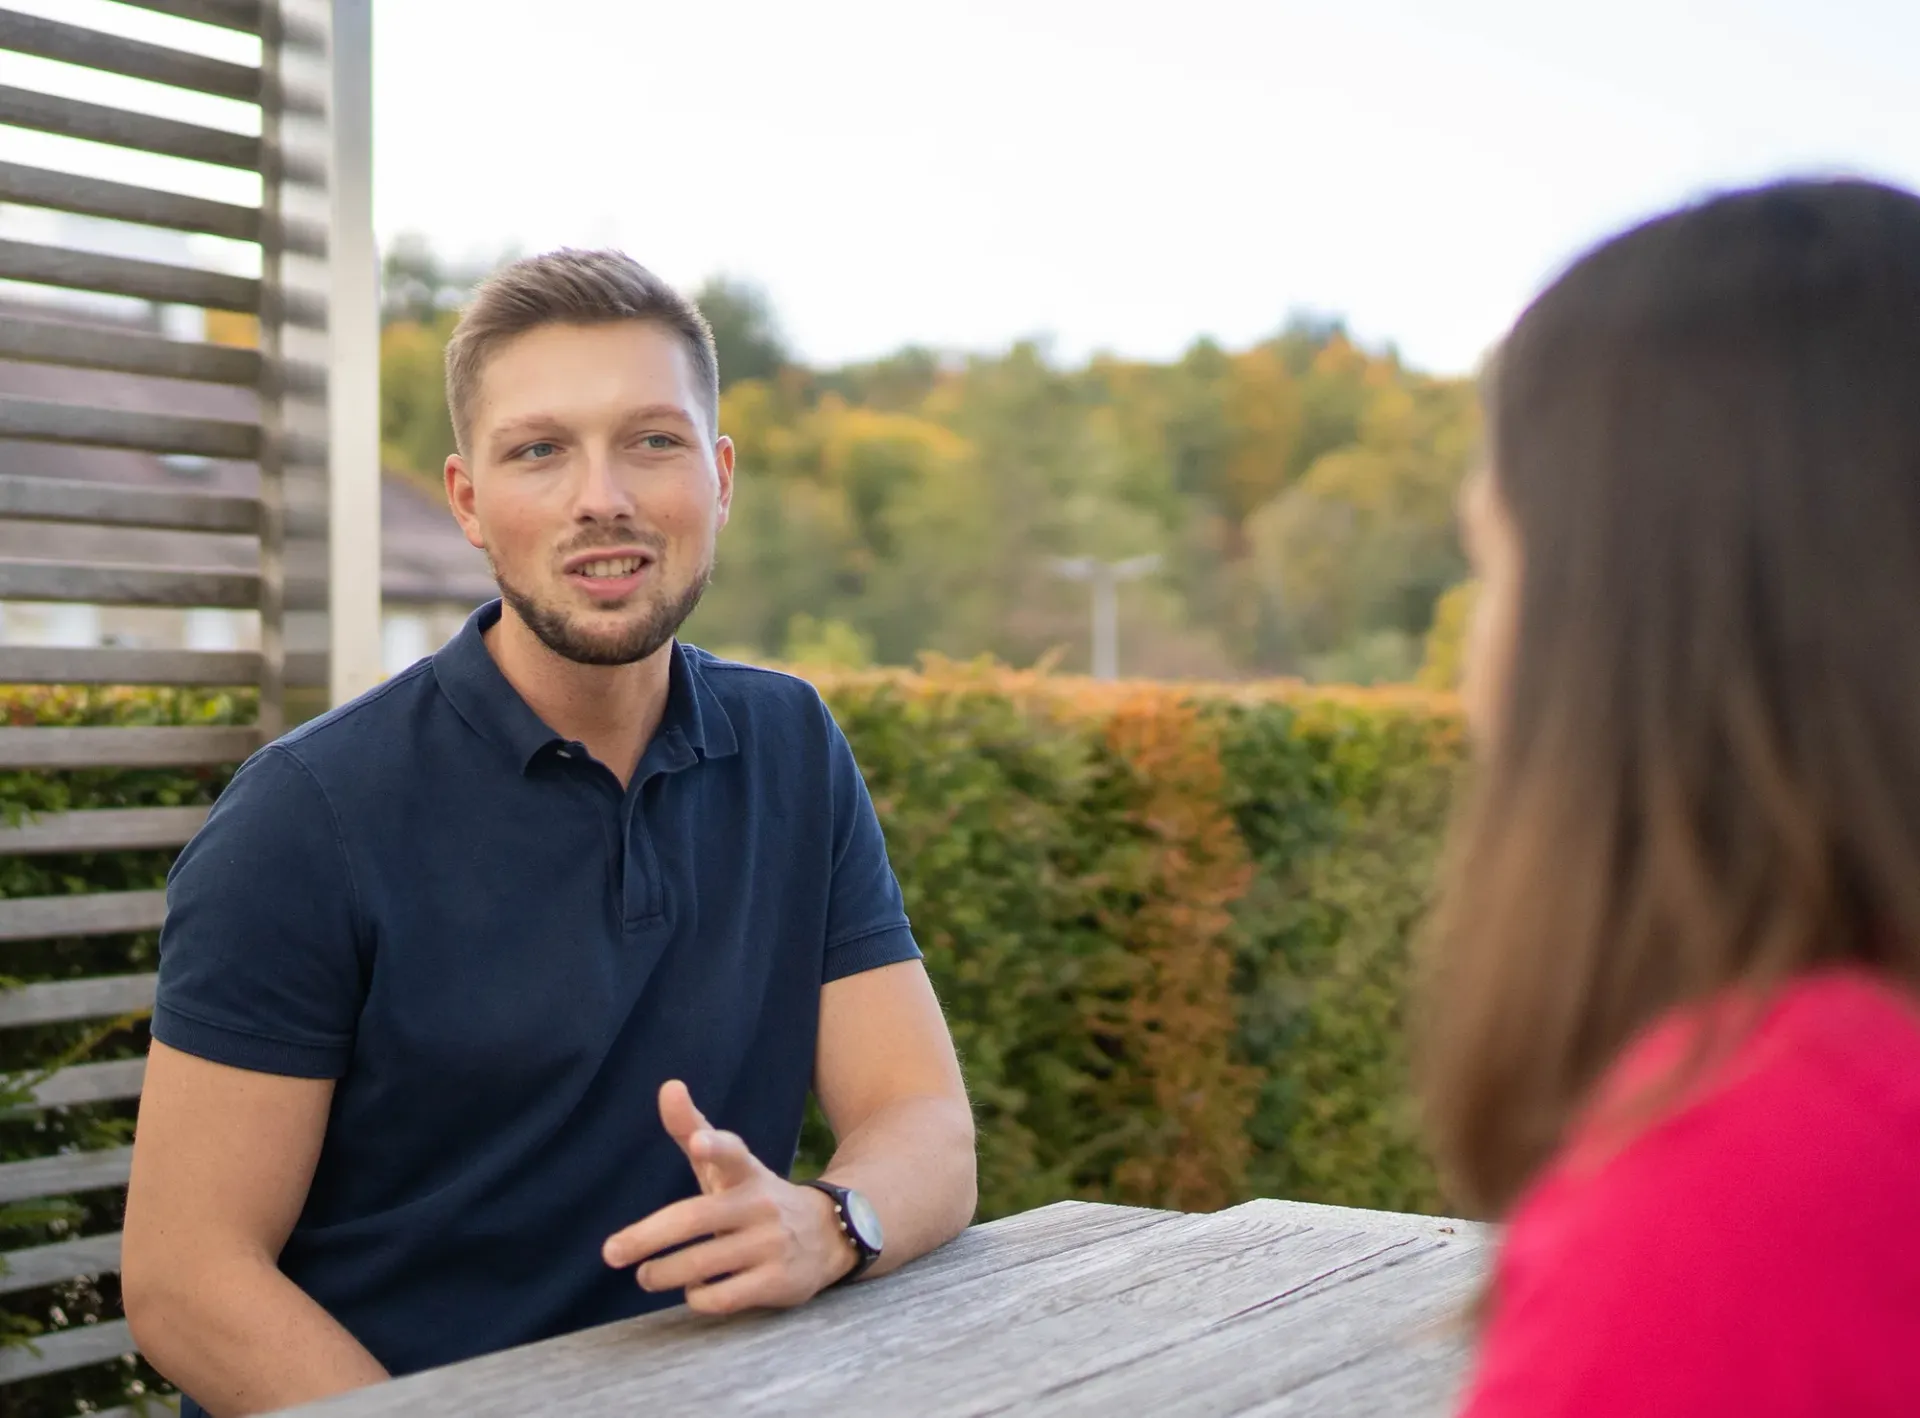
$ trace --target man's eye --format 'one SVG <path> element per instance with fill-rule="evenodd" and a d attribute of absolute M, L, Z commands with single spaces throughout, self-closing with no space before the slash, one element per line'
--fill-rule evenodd
<path fill-rule="evenodd" d="M 558 446 L 550 441 L 539 441 L 528 445 L 522 449 L 519 456 L 526 458 L 542 459 L 553 456 L 559 451 Z"/>
<path fill-rule="evenodd" d="M 678 440 L 669 435 L 657 433 L 644 436 L 643 443 L 650 451 L 666 451 L 678 446 Z"/>

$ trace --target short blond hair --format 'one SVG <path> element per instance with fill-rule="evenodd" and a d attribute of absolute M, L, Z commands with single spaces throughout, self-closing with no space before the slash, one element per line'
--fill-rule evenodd
<path fill-rule="evenodd" d="M 480 283 L 452 333 L 445 353 L 446 399 L 458 451 L 466 455 L 474 401 L 487 359 L 503 343 L 530 330 L 552 324 L 593 325 L 642 320 L 659 325 L 681 339 L 692 361 L 711 430 L 716 427 L 719 392 L 718 359 L 711 328 L 695 303 L 624 253 L 608 250 L 563 249 L 513 261 Z"/>

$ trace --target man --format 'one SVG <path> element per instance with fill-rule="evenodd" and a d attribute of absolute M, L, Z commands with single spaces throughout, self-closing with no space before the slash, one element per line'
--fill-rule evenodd
<path fill-rule="evenodd" d="M 976 1201 L 972 1122 L 951 1043 L 907 923 L 875 814 L 845 739 L 805 682 L 707 657 L 674 638 L 706 586 L 733 492 L 734 448 L 717 431 L 717 369 L 710 332 L 693 306 L 623 255 L 563 252 L 509 265 L 478 292 L 448 348 L 448 389 L 457 442 L 444 479 L 459 526 L 489 557 L 502 593 L 431 659 L 264 749 L 242 768 L 174 869 L 125 1231 L 124 1298 L 136 1338 L 156 1367 L 217 1416 L 275 1408 L 673 1303 L 716 1314 L 796 1304 L 855 1274 L 876 1275 L 944 1242 L 966 1225 Z M 821 1188 L 786 1181 L 811 1088 L 839 1141 Z"/>

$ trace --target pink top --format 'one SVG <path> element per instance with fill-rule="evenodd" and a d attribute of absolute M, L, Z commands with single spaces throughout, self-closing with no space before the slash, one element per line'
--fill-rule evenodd
<path fill-rule="evenodd" d="M 1681 1103 L 1610 1152 L 1589 1125 L 1515 1207 L 1498 1257 L 1493 1310 L 1463 1408 L 1464 1418 L 1655 1418 L 1920 1415 L 1920 1004 L 1862 972 L 1832 971 L 1802 978 L 1779 993 L 1751 1035 Z M 1654 1030 L 1615 1072 L 1611 1097 L 1659 1075 L 1687 1044 L 1686 1020 Z"/>

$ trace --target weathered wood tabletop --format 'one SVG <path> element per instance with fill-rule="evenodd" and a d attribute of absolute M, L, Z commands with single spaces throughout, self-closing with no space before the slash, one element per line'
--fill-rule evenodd
<path fill-rule="evenodd" d="M 713 1320 L 679 1308 L 466 1362 L 291 1411 L 314 1418 L 515 1414 L 676 1414 L 981 1415 L 1442 1415 L 1451 1404 L 1465 1357 L 1456 1321 L 1480 1282 L 1491 1242 L 1481 1229 L 1461 1222 L 1259 1200 L 1205 1216 L 1066 1202 L 972 1229 L 949 1246 L 888 1276 L 827 1293 L 800 1310 Z"/>

